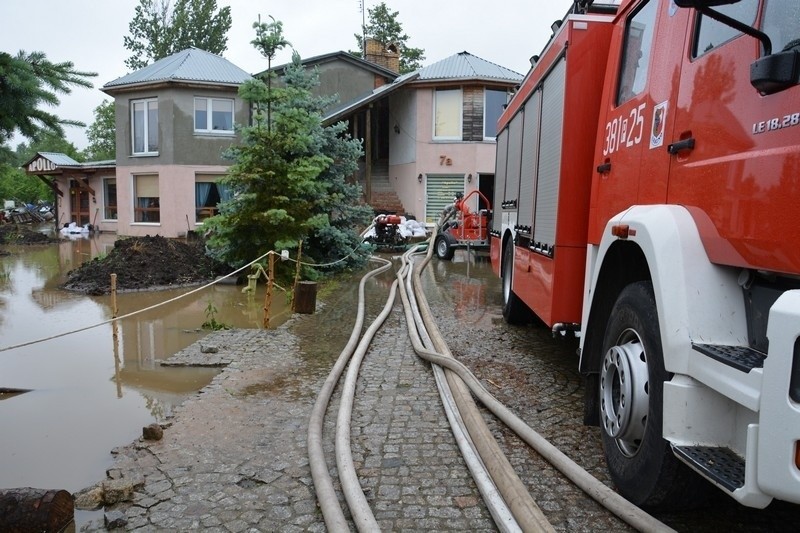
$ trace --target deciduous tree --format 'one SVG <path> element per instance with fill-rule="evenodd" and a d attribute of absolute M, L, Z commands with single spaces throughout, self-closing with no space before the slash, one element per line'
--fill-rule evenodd
<path fill-rule="evenodd" d="M 414 71 L 422 67 L 421 63 L 425 58 L 423 49 L 408 46 L 409 36 L 404 33 L 402 25 L 398 19 L 399 11 L 390 11 L 384 1 L 374 7 L 368 9 L 368 20 L 363 34 L 355 34 L 358 43 L 359 55 L 364 53 L 364 35 L 375 39 L 385 45 L 395 44 L 399 47 L 400 59 L 400 72 L 405 73 Z"/>
<path fill-rule="evenodd" d="M 84 153 L 87 160 L 96 161 L 115 159 L 116 155 L 115 124 L 115 106 L 113 101 L 104 100 L 101 104 L 94 109 L 94 122 L 88 127 L 86 132 L 89 143 Z"/>
<path fill-rule="evenodd" d="M 40 200 L 53 200 L 53 192 L 46 184 L 36 177 L 27 175 L 20 166 L 32 158 L 38 152 L 56 152 L 63 153 L 78 161 L 84 160 L 80 153 L 74 145 L 63 137 L 54 133 L 43 133 L 38 141 L 18 144 L 15 151 L 9 151 L 7 159 L 0 164 L 0 200 L 15 200 L 30 203 L 35 203 Z"/>
<path fill-rule="evenodd" d="M 170 0 L 140 0 L 129 26 L 130 35 L 124 37 L 124 46 L 133 54 L 124 62 L 131 70 L 138 70 L 150 63 L 190 47 L 194 47 L 220 55 L 227 49 L 227 34 L 232 24 L 230 6 L 218 9 L 216 0 L 177 0 L 173 10 Z"/>

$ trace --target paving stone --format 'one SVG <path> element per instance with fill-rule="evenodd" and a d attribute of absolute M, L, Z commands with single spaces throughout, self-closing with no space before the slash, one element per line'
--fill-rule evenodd
<path fill-rule="evenodd" d="M 235 330 L 215 332 L 169 359 L 172 365 L 226 365 L 205 389 L 177 408 L 161 440 L 144 445 L 139 441 L 115 450 L 115 466 L 107 471 L 110 480 L 139 475 L 145 483 L 134 495 L 134 504 L 107 511 L 124 514 L 128 530 L 155 531 L 327 531 L 313 489 L 307 453 L 306 428 L 316 396 L 347 339 L 355 312 L 343 306 L 325 305 L 315 315 L 298 316 L 276 330 Z M 402 308 L 398 302 L 362 362 L 352 412 L 351 447 L 360 482 L 381 528 L 387 531 L 497 531 L 463 460 L 448 424 L 430 364 L 416 356 L 407 337 Z M 447 270 L 447 276 L 424 280 L 433 313 L 453 355 L 466 364 L 496 397 L 604 482 L 609 483 L 597 430 L 582 425 L 582 380 L 577 371 L 573 344 L 554 341 L 546 327 L 507 327 L 500 318 L 499 281 L 475 285 L 463 266 Z M 484 410 L 487 423 L 522 480 L 557 531 L 627 531 L 631 530 L 575 487 Z M 323 426 L 323 447 L 336 490 L 340 491 L 333 443 L 341 386 L 337 388 Z M 377 315 L 385 289 L 375 284 L 368 291 L 368 315 Z M 480 287 L 465 306 L 458 296 L 465 287 Z M 83 531 L 103 531 L 103 525 L 95 522 Z M 217 346 L 216 354 L 203 353 L 202 346 Z M 672 523 L 685 524 L 685 519 L 677 516 Z"/>

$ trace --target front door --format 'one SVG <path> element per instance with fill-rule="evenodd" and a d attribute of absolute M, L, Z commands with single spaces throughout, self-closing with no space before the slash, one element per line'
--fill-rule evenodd
<path fill-rule="evenodd" d="M 90 194 L 88 190 L 81 187 L 79 183 L 75 180 L 70 180 L 71 221 L 82 226 L 91 222 L 90 215 Z"/>

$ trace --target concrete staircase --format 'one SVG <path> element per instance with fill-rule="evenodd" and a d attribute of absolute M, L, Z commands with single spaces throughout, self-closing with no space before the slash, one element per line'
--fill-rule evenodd
<path fill-rule="evenodd" d="M 388 168 L 388 162 L 382 161 L 373 165 L 372 169 L 371 192 L 371 198 L 368 202 L 373 208 L 376 213 L 392 213 L 400 215 L 405 215 L 405 209 L 400 199 L 389 181 Z M 366 184 L 362 184 L 362 188 Z"/>

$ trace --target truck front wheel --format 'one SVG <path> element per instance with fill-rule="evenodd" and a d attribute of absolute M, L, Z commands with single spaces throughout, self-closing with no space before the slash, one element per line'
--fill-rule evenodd
<path fill-rule="evenodd" d="M 627 286 L 620 294 L 611 313 L 604 336 L 603 357 L 599 382 L 599 412 L 603 446 L 611 478 L 623 496 L 636 505 L 652 509 L 691 507 L 698 504 L 702 498 L 705 483 L 673 455 L 669 443 L 662 438 L 663 402 L 663 383 L 671 377 L 665 370 L 653 287 L 651 282 L 638 282 Z"/>

